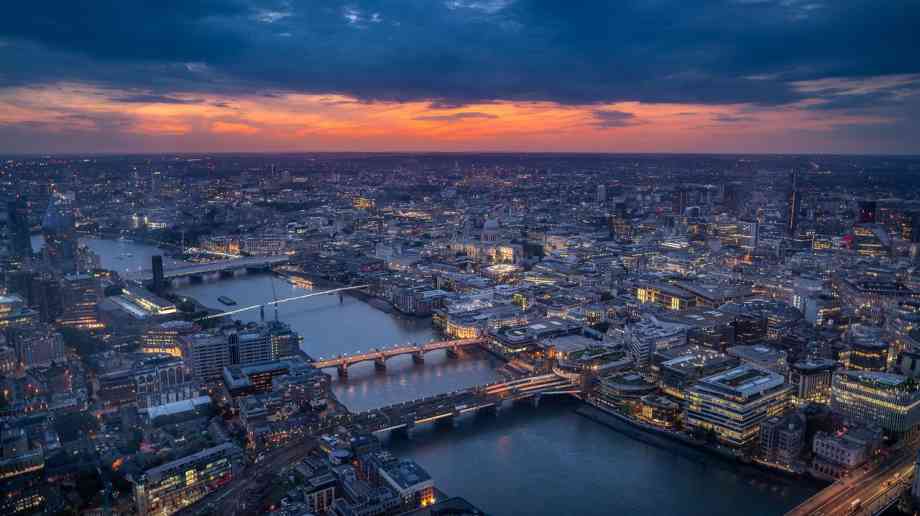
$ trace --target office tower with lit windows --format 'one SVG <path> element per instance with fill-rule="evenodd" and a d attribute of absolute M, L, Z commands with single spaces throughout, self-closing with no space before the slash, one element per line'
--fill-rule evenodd
<path fill-rule="evenodd" d="M 54 196 L 51 201 L 42 220 L 42 232 L 45 242 L 43 249 L 45 260 L 51 267 L 65 274 L 77 273 L 78 263 L 77 249 L 78 245 L 78 239 L 76 234 L 73 208 L 70 201 L 62 196 Z"/>
<path fill-rule="evenodd" d="M 57 322 L 62 326 L 88 330 L 102 329 L 105 325 L 99 320 L 98 311 L 98 305 L 102 298 L 102 290 L 100 280 L 92 275 L 82 274 L 71 274 L 64 277 L 61 284 L 61 296 L 63 311 Z"/>
<path fill-rule="evenodd" d="M 17 294 L 0 296 L 0 330 L 34 324 L 38 319 L 38 312 L 27 307 L 23 298 Z"/>
<path fill-rule="evenodd" d="M 902 433 L 915 429 L 920 420 L 920 386 L 913 380 L 906 376 L 891 373 L 858 371 L 839 371 L 834 375 L 832 387 L 831 409 L 856 422 L 864 424 L 876 424 L 891 432 Z"/>
<path fill-rule="evenodd" d="M 202 382 L 216 381 L 220 379 L 224 368 L 231 365 L 230 360 L 229 348 L 226 336 L 209 333 L 199 333 L 181 338 L 182 355 L 186 358 L 193 375 Z"/>
<path fill-rule="evenodd" d="M 133 478 L 135 504 L 138 516 L 161 515 L 173 514 L 194 503 L 233 479 L 238 472 L 242 459 L 242 451 L 234 444 L 224 443 L 141 472 Z"/>
<path fill-rule="evenodd" d="M 181 342 L 181 338 L 199 333 L 202 329 L 196 324 L 189 321 L 168 321 L 146 329 L 141 338 L 141 351 L 145 353 L 163 353 L 178 357 L 182 357 Z"/>
<path fill-rule="evenodd" d="M 815 403 L 827 405 L 830 401 L 832 380 L 837 363 L 831 359 L 809 358 L 808 359 L 796 362 L 790 367 L 790 383 L 792 387 L 794 402 L 798 405 L 804 405 L 810 403 Z"/>
<path fill-rule="evenodd" d="M 199 333 L 181 338 L 182 353 L 195 376 L 200 380 L 206 382 L 220 381 L 224 367 L 239 365 L 243 366 L 275 360 L 296 354 L 300 341 L 299 335 L 291 330 L 289 326 L 276 320 L 250 327 L 227 326 L 213 333 Z"/>
<path fill-rule="evenodd" d="M 736 449 L 747 449 L 757 444 L 762 422 L 769 417 L 784 414 L 791 404 L 791 390 L 782 375 L 747 365 L 741 365 L 732 369 L 702 379 L 687 391 L 687 407 L 686 422 L 690 428 L 713 432 L 721 443 Z"/>
<path fill-rule="evenodd" d="M 889 344 L 883 337 L 881 328 L 859 324 L 853 324 L 846 333 L 845 341 L 849 348 L 846 364 L 849 369 L 864 371 L 885 371 L 889 364 Z"/>

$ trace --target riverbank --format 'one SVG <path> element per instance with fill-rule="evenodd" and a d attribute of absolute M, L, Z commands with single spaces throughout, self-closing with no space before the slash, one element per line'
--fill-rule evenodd
<path fill-rule="evenodd" d="M 356 298 L 381 311 L 389 314 L 399 316 L 416 319 L 428 319 L 431 315 L 422 315 L 407 313 L 400 310 L 386 299 L 356 289 L 354 290 L 345 291 L 344 294 Z M 296 273 L 275 271 L 274 274 L 285 278 L 292 276 L 305 278 L 313 283 L 313 287 L 319 289 L 333 289 L 337 288 L 348 287 L 349 285 L 324 278 L 305 273 Z"/>
<path fill-rule="evenodd" d="M 765 464 L 753 461 L 746 461 L 729 451 L 712 447 L 679 433 L 647 425 L 601 407 L 585 402 L 575 412 L 582 416 L 644 443 L 671 451 L 675 451 L 719 458 L 726 463 L 747 472 L 768 475 L 774 480 L 791 481 L 807 481 L 820 488 L 826 485 L 823 481 L 804 474 L 795 473 L 784 469 L 775 468 Z"/>

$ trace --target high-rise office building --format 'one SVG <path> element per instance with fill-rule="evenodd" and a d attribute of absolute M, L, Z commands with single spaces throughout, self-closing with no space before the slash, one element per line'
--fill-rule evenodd
<path fill-rule="evenodd" d="M 20 261 L 25 261 L 31 258 L 32 252 L 30 232 L 28 203 L 23 197 L 18 197 L 13 200 L 9 201 L 7 205 L 7 219 L 9 238 L 9 250 L 12 257 Z"/>
<path fill-rule="evenodd" d="M 783 414 L 790 405 L 790 389 L 782 375 L 747 365 L 741 365 L 733 369 L 704 378 L 687 391 L 687 423 L 689 427 L 713 432 L 721 443 L 738 448 L 749 448 L 758 442 L 762 422 L 769 417 Z"/>
<path fill-rule="evenodd" d="M 798 171 L 793 171 L 791 175 L 791 189 L 789 195 L 787 226 L 787 234 L 790 236 L 795 236 L 797 231 L 799 212 L 801 208 L 801 197 L 798 186 Z"/>
<path fill-rule="evenodd" d="M 104 327 L 98 316 L 98 304 L 102 299 L 102 290 L 100 281 L 91 275 L 81 274 L 72 274 L 65 276 L 61 284 L 61 297 L 63 312 L 58 319 L 59 325 L 76 328 L 93 330 Z"/>
<path fill-rule="evenodd" d="M 147 329 L 141 339 L 141 351 L 145 353 L 163 353 L 178 357 L 182 357 L 181 342 L 181 338 L 200 333 L 201 329 L 197 324 L 187 321 L 168 321 Z"/>
<path fill-rule="evenodd" d="M 920 421 L 920 387 L 907 376 L 881 372 L 853 371 L 839 371 L 833 377 L 831 407 L 835 411 L 856 422 L 864 424 L 876 424 L 887 430 L 894 432 L 907 432 L 915 428 Z"/>
<path fill-rule="evenodd" d="M 683 216 L 684 213 L 689 204 L 689 192 L 686 188 L 681 186 L 674 192 L 672 210 L 676 216 Z"/>
<path fill-rule="evenodd" d="M 877 205 L 876 201 L 860 201 L 858 204 L 858 223 L 877 223 Z"/>
<path fill-rule="evenodd" d="M 920 243 L 920 211 L 915 211 L 910 214 L 910 230 L 907 239 L 912 243 Z"/>
<path fill-rule="evenodd" d="M 790 382 L 793 388 L 793 397 L 796 404 L 801 405 L 811 403 L 828 404 L 830 400 L 832 379 L 836 366 L 836 362 L 830 359 L 811 358 L 794 363 L 790 369 Z"/>
<path fill-rule="evenodd" d="M 11 341 L 16 350 L 17 358 L 22 367 L 27 369 L 33 367 L 45 367 L 57 362 L 61 362 L 66 359 L 63 338 L 51 325 L 38 323 L 9 330 Z"/>
<path fill-rule="evenodd" d="M 163 258 L 162 255 L 153 255 L 151 259 L 153 281 L 152 288 L 153 292 L 160 294 L 165 287 L 164 280 Z"/>
<path fill-rule="evenodd" d="M 221 378 L 223 368 L 231 365 L 229 351 L 226 336 L 208 333 L 199 333 L 181 338 L 182 344 L 182 355 L 186 358 L 194 376 L 204 382 L 215 381 Z"/>
<path fill-rule="evenodd" d="M 42 231 L 45 241 L 43 252 L 46 260 L 50 266 L 66 274 L 77 272 L 77 252 L 78 242 L 76 232 L 72 204 L 62 196 L 54 196 L 50 202 L 42 221 Z"/>
<path fill-rule="evenodd" d="M 221 380 L 224 367 L 235 365 L 248 365 L 270 361 L 294 354 L 301 338 L 285 324 L 277 321 L 272 321 L 252 327 L 239 328 L 231 325 L 213 333 L 200 333 L 181 338 L 183 355 L 197 378 L 205 382 Z"/>

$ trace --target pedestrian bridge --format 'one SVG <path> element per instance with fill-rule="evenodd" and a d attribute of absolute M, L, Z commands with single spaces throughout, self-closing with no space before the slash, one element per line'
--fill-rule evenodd
<path fill-rule="evenodd" d="M 378 368 L 383 369 L 387 359 L 402 355 L 412 355 L 417 362 L 423 362 L 425 353 L 438 350 L 445 349 L 450 353 L 457 353 L 461 348 L 485 344 L 489 341 L 484 338 L 476 338 L 472 339 L 461 339 L 434 341 L 418 345 L 414 344 L 398 345 L 392 347 L 375 349 L 367 352 L 360 352 L 350 355 L 341 355 L 335 358 L 314 360 L 312 365 L 318 369 L 337 368 L 340 376 L 347 376 L 347 368 L 357 363 L 373 361 Z"/>

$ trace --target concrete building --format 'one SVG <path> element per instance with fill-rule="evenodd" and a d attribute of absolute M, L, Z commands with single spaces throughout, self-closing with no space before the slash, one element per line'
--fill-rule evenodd
<path fill-rule="evenodd" d="M 835 432 L 817 432 L 814 438 L 812 449 L 814 455 L 810 470 L 813 475 L 831 480 L 839 479 L 865 463 L 872 457 L 882 444 L 882 432 L 880 428 L 872 426 L 848 425 Z"/>
<path fill-rule="evenodd" d="M 642 318 L 639 322 L 625 327 L 623 337 L 626 346 L 632 354 L 639 370 L 648 369 L 652 355 L 657 351 L 685 344 L 688 326 L 681 324 L 664 322 L 653 316 Z"/>
<path fill-rule="evenodd" d="M 17 358 L 20 366 L 26 369 L 34 367 L 46 367 L 52 364 L 66 361 L 66 357 L 63 336 L 50 325 L 37 323 L 26 326 L 15 327 L 8 330 L 10 342 L 15 349 Z"/>
<path fill-rule="evenodd" d="M 796 471 L 800 470 L 799 465 L 799 458 L 805 448 L 806 422 L 804 415 L 799 412 L 792 412 L 782 416 L 774 416 L 762 421 L 759 440 L 760 452 L 759 458 L 767 463 L 791 470 Z"/>
<path fill-rule="evenodd" d="M 726 351 L 727 354 L 738 358 L 742 363 L 763 369 L 772 371 L 787 377 L 789 369 L 786 352 L 761 343 L 757 345 L 742 345 L 730 347 Z"/>

